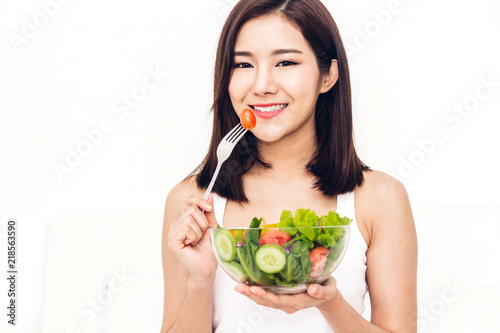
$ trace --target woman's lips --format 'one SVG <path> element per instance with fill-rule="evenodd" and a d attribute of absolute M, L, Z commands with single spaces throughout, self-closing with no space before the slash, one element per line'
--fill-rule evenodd
<path fill-rule="evenodd" d="M 287 104 L 260 104 L 254 106 L 252 105 L 250 106 L 252 110 L 257 117 L 267 119 L 272 118 L 276 116 L 284 110 L 289 105 Z M 255 107 L 262 108 L 268 108 L 273 106 L 275 105 L 285 105 L 282 108 L 274 111 L 260 111 L 255 108 Z"/>

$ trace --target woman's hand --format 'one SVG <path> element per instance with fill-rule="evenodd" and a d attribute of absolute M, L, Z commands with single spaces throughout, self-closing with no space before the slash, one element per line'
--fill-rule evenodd
<path fill-rule="evenodd" d="M 296 311 L 312 307 L 316 307 L 320 309 L 326 309 L 338 299 L 339 294 L 336 287 L 336 282 L 333 277 L 329 277 L 323 285 L 313 284 L 309 285 L 306 292 L 292 295 L 278 295 L 268 292 L 261 288 L 256 286 L 249 286 L 244 284 L 240 284 L 235 287 L 235 290 L 246 296 L 261 305 L 281 310 L 289 314 L 295 313 Z"/>
<path fill-rule="evenodd" d="M 197 279 L 210 279 L 214 277 L 217 267 L 217 262 L 212 249 L 209 232 L 208 234 L 207 229 L 217 227 L 217 222 L 214 215 L 213 208 L 213 197 L 211 194 L 208 201 L 195 196 L 189 196 L 186 200 L 183 212 L 179 218 L 173 223 L 169 229 L 168 236 L 168 244 L 169 248 L 179 259 L 190 272 L 190 278 Z"/>

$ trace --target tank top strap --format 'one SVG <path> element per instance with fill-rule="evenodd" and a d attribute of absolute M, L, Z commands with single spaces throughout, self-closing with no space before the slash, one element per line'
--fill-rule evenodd
<path fill-rule="evenodd" d="M 360 231 L 356 220 L 355 205 L 354 191 L 351 192 L 345 193 L 337 196 L 337 212 L 341 218 L 345 216 L 353 220 L 350 225 L 351 225 L 351 240 L 357 243 L 365 253 L 368 247 Z"/>
<path fill-rule="evenodd" d="M 211 193 L 213 194 L 214 214 L 219 226 L 224 227 L 223 220 L 226 203 L 227 199 L 222 197 L 215 193 Z"/>
<path fill-rule="evenodd" d="M 354 195 L 354 191 L 346 193 L 337 196 L 337 212 L 341 217 L 346 216 L 354 220 L 355 220 L 355 214 Z"/>

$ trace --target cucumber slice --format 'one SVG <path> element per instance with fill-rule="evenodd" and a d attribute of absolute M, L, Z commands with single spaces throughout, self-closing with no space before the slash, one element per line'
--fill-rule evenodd
<path fill-rule="evenodd" d="M 234 259 L 236 255 L 236 242 L 232 234 L 227 230 L 221 230 L 216 233 L 214 240 L 214 245 L 217 252 L 220 258 L 226 261 L 230 261 Z"/>
<path fill-rule="evenodd" d="M 244 283 L 248 280 L 248 276 L 243 268 L 240 264 L 235 261 L 230 261 L 232 262 L 226 262 L 222 263 L 223 268 L 227 271 L 228 274 L 239 282 Z"/>
<path fill-rule="evenodd" d="M 262 246 L 256 251 L 255 258 L 257 266 L 259 267 L 261 271 L 270 274 L 276 273 L 281 271 L 285 267 L 286 261 L 286 253 L 284 249 L 280 245 L 274 244 L 267 244 Z"/>
<path fill-rule="evenodd" d="M 254 247 L 256 252 L 257 246 L 248 242 L 249 243 L 244 243 L 244 245 L 240 247 L 237 247 L 237 255 L 241 265 L 244 270 L 248 276 L 250 280 L 260 285 L 268 285 L 272 284 L 272 280 L 271 280 L 264 275 L 260 269 L 256 266 L 255 261 L 253 257 Z"/>

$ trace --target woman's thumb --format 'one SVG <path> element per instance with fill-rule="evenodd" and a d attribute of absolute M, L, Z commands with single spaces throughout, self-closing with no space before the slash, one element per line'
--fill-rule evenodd
<path fill-rule="evenodd" d="M 312 284 L 308 287 L 307 292 L 310 296 L 319 299 L 329 299 L 335 297 L 335 295 L 337 291 L 336 287 L 336 283 L 334 283 L 330 277 L 324 285 L 314 284 Z"/>
<path fill-rule="evenodd" d="M 309 295 L 315 298 L 323 298 L 324 290 L 320 290 L 323 289 L 320 285 L 315 284 L 308 286 L 307 292 Z"/>
<path fill-rule="evenodd" d="M 212 193 L 209 195 L 208 202 L 212 208 L 210 209 L 205 210 L 205 215 L 207 219 L 209 226 L 209 228 L 214 228 L 218 225 L 217 221 L 215 217 L 214 210 L 213 195 Z"/>

